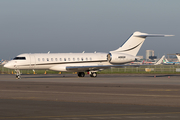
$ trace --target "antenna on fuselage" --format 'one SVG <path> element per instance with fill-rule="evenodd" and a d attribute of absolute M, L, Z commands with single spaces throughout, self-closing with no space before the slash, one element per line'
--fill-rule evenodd
<path fill-rule="evenodd" d="M 85 53 L 85 51 L 81 52 L 84 53 Z"/>
<path fill-rule="evenodd" d="M 50 52 L 51 51 L 48 51 L 48 55 Z"/>

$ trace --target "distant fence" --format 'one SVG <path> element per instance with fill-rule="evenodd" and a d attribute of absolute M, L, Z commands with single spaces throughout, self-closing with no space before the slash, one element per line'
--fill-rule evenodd
<path fill-rule="evenodd" d="M 161 74 L 162 72 L 162 74 L 166 73 L 171 74 L 180 74 L 180 65 L 148 65 L 150 66 L 146 65 L 144 66 L 145 65 L 138 67 L 130 67 L 114 68 L 106 69 L 98 73 L 103 74 L 113 74 L 130 73 L 138 74 L 145 73 L 157 73 Z M 60 73 L 56 71 L 44 70 L 35 70 L 35 72 L 32 71 L 34 70 L 21 70 L 21 73 L 24 74 L 56 74 Z M 15 74 L 15 71 L 14 70 L 5 68 L 1 65 L 0 66 L 0 74 Z"/>
<path fill-rule="evenodd" d="M 115 68 L 107 69 L 103 71 L 99 72 L 102 73 L 154 73 L 165 74 L 163 73 L 177 74 L 179 73 L 180 75 L 180 65 L 146 65 L 144 66 L 145 65 L 138 67 L 129 67 Z"/>

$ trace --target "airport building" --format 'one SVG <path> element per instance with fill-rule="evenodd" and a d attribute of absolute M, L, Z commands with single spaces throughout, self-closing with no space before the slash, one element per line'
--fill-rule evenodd
<path fill-rule="evenodd" d="M 154 56 L 154 50 L 146 50 L 146 59 L 149 59 L 150 56 Z"/>

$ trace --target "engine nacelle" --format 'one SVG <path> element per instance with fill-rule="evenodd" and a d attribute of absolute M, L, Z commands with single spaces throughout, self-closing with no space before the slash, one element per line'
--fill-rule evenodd
<path fill-rule="evenodd" d="M 121 53 L 115 52 L 111 52 L 113 53 L 109 53 L 107 56 L 108 61 L 111 63 L 118 64 L 122 63 L 126 63 L 131 62 L 136 60 L 136 57 L 131 55 Z"/>

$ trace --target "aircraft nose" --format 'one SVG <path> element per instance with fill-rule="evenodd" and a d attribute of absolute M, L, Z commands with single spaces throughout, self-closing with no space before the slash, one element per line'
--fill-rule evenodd
<path fill-rule="evenodd" d="M 6 68 L 10 68 L 8 69 L 12 68 L 12 64 L 8 63 L 7 62 L 4 66 Z"/>
<path fill-rule="evenodd" d="M 7 63 L 3 66 L 6 68 L 8 68 L 8 63 Z"/>

